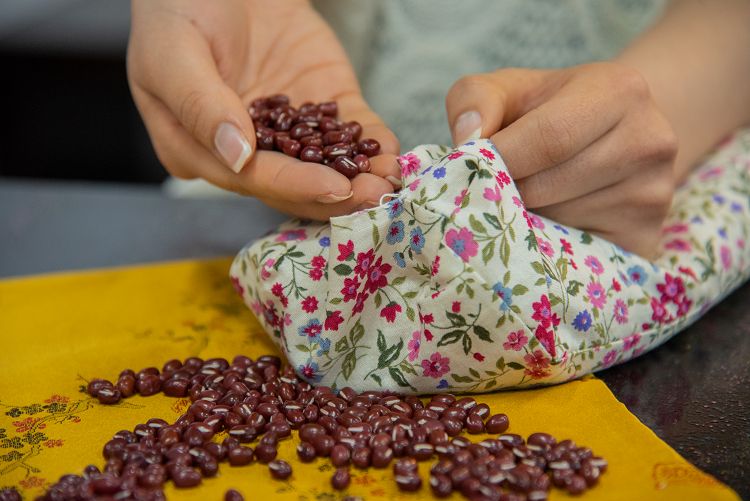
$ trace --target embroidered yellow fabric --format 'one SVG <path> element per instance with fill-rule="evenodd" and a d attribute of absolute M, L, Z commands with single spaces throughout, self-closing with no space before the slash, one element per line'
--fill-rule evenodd
<path fill-rule="evenodd" d="M 235 293 L 227 276 L 230 260 L 223 260 L 193 261 L 109 270 L 53 275 L 0 281 L 0 331 L 4 345 L 0 353 L 0 487 L 16 486 L 26 498 L 34 498 L 65 473 L 80 473 L 87 464 L 103 465 L 101 447 L 114 433 L 156 416 L 172 421 L 184 411 L 189 401 L 161 396 L 129 398 L 114 406 L 103 406 L 80 390 L 93 377 L 116 378 L 122 368 L 160 367 L 167 359 L 194 356 L 231 358 L 238 353 L 253 356 L 277 351 Z M 587 446 L 609 460 L 609 468 L 598 486 L 584 495 L 584 500 L 739 500 L 731 489 L 692 466 L 628 412 L 599 379 L 590 378 L 554 387 L 477 396 L 495 412 L 506 412 L 511 422 L 510 432 L 526 435 L 542 430 Z M 272 481 L 266 466 L 256 463 L 241 468 L 222 463 L 217 477 L 204 480 L 199 488 L 182 490 L 167 486 L 167 498 L 193 500 L 222 499 L 226 489 L 236 488 L 248 499 L 335 500 L 348 495 L 370 500 L 431 498 L 426 481 L 429 463 L 419 465 L 425 483 L 419 494 L 399 494 L 389 469 L 353 470 L 352 485 L 342 494 L 330 488 L 331 466 L 321 459 L 307 465 L 297 461 L 292 439 L 282 444 L 279 457 L 289 460 L 295 472 L 288 481 Z M 564 492 L 554 488 L 550 500 L 569 498 Z"/>

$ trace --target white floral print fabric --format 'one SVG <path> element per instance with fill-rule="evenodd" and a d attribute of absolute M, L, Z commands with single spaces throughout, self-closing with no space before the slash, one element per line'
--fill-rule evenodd
<path fill-rule="evenodd" d="M 489 140 L 472 141 L 456 149 L 424 145 L 400 157 L 404 188 L 389 201 L 373 209 L 331 219 L 330 224 L 290 221 L 274 233 L 246 246 L 237 256 L 230 271 L 235 287 L 301 376 L 313 383 L 360 390 L 387 389 L 405 393 L 476 392 L 562 382 L 626 361 L 659 345 L 690 324 L 747 279 L 750 254 L 747 243 L 750 226 L 750 129 L 736 133 L 699 167 L 676 193 L 673 208 L 663 230 L 661 257 L 652 263 L 600 238 L 527 212 L 499 152 Z"/>

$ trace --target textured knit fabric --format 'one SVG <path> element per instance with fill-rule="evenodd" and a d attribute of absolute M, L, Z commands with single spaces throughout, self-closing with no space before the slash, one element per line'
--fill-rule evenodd
<path fill-rule="evenodd" d="M 503 67 L 524 67 L 541 68 L 564 67 L 612 57 L 656 19 L 665 4 L 665 0 L 463 0 L 458 2 L 454 0 L 318 0 L 317 6 L 336 31 L 353 61 L 366 99 L 399 137 L 404 151 L 428 142 L 450 143 L 450 136 L 443 105 L 446 94 L 453 82 L 467 74 L 487 72 Z"/>
<path fill-rule="evenodd" d="M 300 374 L 311 382 L 337 387 L 351 386 L 359 390 L 387 388 L 412 393 L 475 392 L 563 382 L 623 362 L 654 348 L 700 317 L 705 311 L 744 281 L 750 269 L 748 194 L 750 183 L 750 129 L 737 133 L 689 177 L 676 194 L 672 211 L 664 227 L 661 258 L 652 263 L 600 238 L 527 212 L 499 152 L 489 140 L 472 141 L 454 150 L 438 146 L 421 146 L 401 157 L 404 188 L 393 200 L 373 209 L 331 219 L 330 224 L 293 221 L 241 251 L 232 266 L 232 278 L 245 301 Z"/>

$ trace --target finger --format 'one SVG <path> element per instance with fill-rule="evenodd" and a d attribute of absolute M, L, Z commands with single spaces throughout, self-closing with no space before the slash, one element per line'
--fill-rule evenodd
<path fill-rule="evenodd" d="M 133 68 L 133 82 L 138 89 L 163 102 L 181 126 L 207 150 L 213 153 L 222 164 L 235 172 L 241 171 L 251 156 L 255 146 L 255 136 L 253 124 L 238 94 L 224 82 L 220 76 L 207 39 L 189 20 L 181 16 L 160 16 L 161 23 L 157 28 L 144 30 L 143 35 L 138 38 L 139 42 L 131 47 L 130 60 L 140 61 L 139 65 Z"/>
<path fill-rule="evenodd" d="M 341 119 L 345 121 L 357 121 L 363 126 L 362 138 L 372 138 L 377 140 L 381 146 L 381 153 L 395 155 L 399 154 L 400 147 L 399 142 L 396 136 L 377 114 L 369 107 L 359 93 L 355 93 L 342 97 L 338 102 Z"/>
<path fill-rule="evenodd" d="M 391 184 L 379 176 L 365 173 L 355 177 L 352 181 L 353 194 L 351 198 L 336 204 L 324 204 L 313 202 L 298 204 L 283 203 L 277 200 L 260 198 L 264 203 L 282 212 L 302 218 L 326 221 L 332 217 L 346 215 L 356 211 L 369 209 L 379 205 L 381 197 L 392 192 L 393 188 Z"/>
<path fill-rule="evenodd" d="M 524 114 L 491 137 L 501 153 L 514 179 L 518 180 L 567 161 L 611 130 L 623 118 L 625 110 L 622 103 L 612 99 L 607 90 L 589 79 L 585 85 L 572 81 L 562 86 L 547 100 Z"/>
<path fill-rule="evenodd" d="M 284 204 L 324 203 L 337 203 L 352 197 L 352 185 L 347 178 L 327 166 L 303 162 L 277 152 L 263 151 L 257 153 L 240 173 L 235 173 L 228 169 L 179 125 L 164 105 L 150 96 L 137 92 L 136 98 L 149 126 L 150 131 L 158 129 L 159 133 L 152 133 L 155 148 L 160 160 L 174 174 L 178 175 L 203 178 L 215 185 L 242 194 L 276 200 Z"/>
<path fill-rule="evenodd" d="M 509 123 L 519 116 L 526 103 L 528 90 L 540 85 L 543 77 L 547 72 L 539 70 L 505 69 L 497 72 L 464 76 L 453 84 L 446 96 L 446 110 L 454 144 L 458 145 L 482 137 L 488 137 L 501 129 L 504 123 Z"/>

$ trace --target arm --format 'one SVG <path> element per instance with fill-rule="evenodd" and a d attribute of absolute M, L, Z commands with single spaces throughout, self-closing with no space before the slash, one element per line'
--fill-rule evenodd
<path fill-rule="evenodd" d="M 679 145 L 675 166 L 675 177 L 678 182 L 683 180 L 697 161 L 726 134 L 744 124 L 750 123 L 750 1 L 746 0 L 673 0 L 660 21 L 626 48 L 616 60 L 638 70 L 648 82 L 654 99 L 674 129 Z"/>

